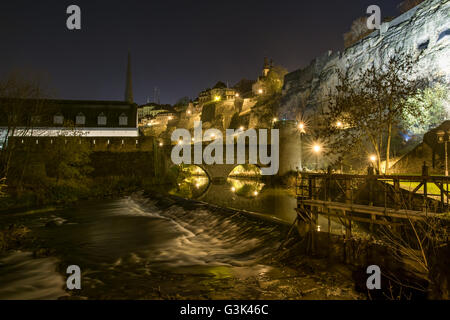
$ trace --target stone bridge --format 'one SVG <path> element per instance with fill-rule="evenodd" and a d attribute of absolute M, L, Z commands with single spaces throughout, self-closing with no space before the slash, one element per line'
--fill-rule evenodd
<path fill-rule="evenodd" d="M 290 171 L 296 171 L 300 164 L 301 145 L 300 142 L 300 134 L 295 121 L 282 121 L 276 126 L 279 131 L 279 157 L 278 161 L 279 165 L 279 169 L 276 175 L 280 176 L 284 175 Z M 256 161 L 249 162 L 249 145 L 247 142 L 245 149 L 245 163 L 238 163 L 237 150 L 236 143 L 234 146 L 234 164 L 227 164 L 226 157 L 226 147 L 223 148 L 223 164 L 205 164 L 203 160 L 201 164 L 195 164 L 193 160 L 194 159 L 194 144 L 190 145 L 190 152 L 192 157 L 192 161 L 188 164 L 197 166 L 204 170 L 212 182 L 220 182 L 226 180 L 233 169 L 242 164 L 253 164 L 259 168 L 270 167 L 271 164 L 266 165 L 261 163 L 259 155 L 259 148 L 268 148 L 264 151 L 270 153 L 271 145 L 257 145 L 257 149 L 258 155 Z M 174 165 L 171 159 L 171 154 L 173 146 L 167 146 L 162 148 L 164 151 L 164 159 L 167 164 Z M 206 147 L 213 142 L 203 142 L 202 147 L 202 154 Z"/>

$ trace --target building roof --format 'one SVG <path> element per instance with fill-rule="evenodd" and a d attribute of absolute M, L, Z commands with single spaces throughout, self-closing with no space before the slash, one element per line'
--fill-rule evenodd
<path fill-rule="evenodd" d="M 65 121 L 71 121 L 75 123 L 76 117 L 81 114 L 85 116 L 86 120 L 84 127 L 98 127 L 97 118 L 101 113 L 107 117 L 107 123 L 104 127 L 125 127 L 133 128 L 137 127 L 137 104 L 121 101 L 80 100 L 67 100 L 45 99 L 38 100 L 34 99 L 18 99 L 0 98 L 0 126 L 8 126 L 8 119 L 11 119 L 10 114 L 15 112 L 18 118 L 17 126 L 28 126 L 32 117 L 40 117 L 39 123 L 34 126 L 57 126 L 53 124 L 53 116 L 57 114 L 62 114 Z M 125 114 L 128 118 L 128 126 L 119 126 L 119 117 Z"/>

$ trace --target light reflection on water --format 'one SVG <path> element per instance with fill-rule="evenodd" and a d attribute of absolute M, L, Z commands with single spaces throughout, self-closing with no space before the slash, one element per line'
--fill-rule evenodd
<path fill-rule="evenodd" d="M 3 268 L 0 279 L 6 286 L 0 290 L 0 299 L 55 299 L 65 295 L 63 278 L 55 272 L 57 262 L 63 271 L 70 265 L 78 265 L 82 272 L 82 290 L 74 294 L 96 299 L 122 298 L 135 299 L 147 299 L 179 297 L 194 299 L 204 296 L 219 298 L 256 298 L 265 293 L 257 287 L 247 285 L 246 281 L 254 282 L 256 278 L 265 277 L 268 272 L 273 274 L 267 277 L 279 277 L 280 270 L 266 264 L 278 246 L 286 231 L 282 227 L 234 215 L 217 213 L 201 204 L 186 209 L 175 203 L 158 205 L 155 200 L 137 194 L 126 199 L 81 202 L 74 207 L 55 212 L 51 215 L 42 214 L 26 216 L 22 222 L 27 225 L 35 225 L 32 231 L 45 248 L 52 248 L 58 258 L 33 259 L 30 253 L 17 257 L 14 253 L 0 258 L 0 264 Z M 60 218 L 65 222 L 59 225 L 47 223 Z M 5 217 L 0 223 L 8 225 Z M 280 291 L 273 291 L 277 298 Z M 37 227 L 37 221 L 43 222 Z"/>
<path fill-rule="evenodd" d="M 294 194 L 286 189 L 269 187 L 261 181 L 257 179 L 228 178 L 225 184 L 212 184 L 206 176 L 192 176 L 179 181 L 177 188 L 171 191 L 171 193 L 183 197 L 202 201 L 223 207 L 260 213 L 291 223 L 295 220 L 296 214 L 296 198 Z"/>
<path fill-rule="evenodd" d="M 298 289 L 324 288 L 313 293 L 320 297 L 326 297 L 328 288 L 317 279 L 306 276 L 303 272 L 273 263 L 277 257 L 279 245 L 285 238 L 289 228 L 286 224 L 277 224 L 243 214 L 235 214 L 197 202 L 190 202 L 165 198 L 157 199 L 136 194 L 131 197 L 113 200 L 82 201 L 72 208 L 46 213 L 21 216 L 21 223 L 30 226 L 34 237 L 38 238 L 44 248 L 51 248 L 56 258 L 34 259 L 28 254 L 17 259 L 12 256 L 2 257 L 0 261 L 8 261 L 8 272 L 0 273 L 0 281 L 8 285 L 0 293 L 0 298 L 43 299 L 54 299 L 65 295 L 63 277 L 54 272 L 56 263 L 60 272 L 70 265 L 79 265 L 82 272 L 82 291 L 71 293 L 92 299 L 295 299 L 302 297 Z M 229 179 L 226 184 L 220 185 L 209 184 L 206 178 L 194 177 L 183 182 L 190 185 L 196 198 L 225 207 L 232 207 L 259 212 L 290 222 L 295 215 L 295 198 L 282 190 L 271 189 L 259 181 Z M 0 217 L 0 227 L 17 221 L 17 216 Z M 345 280 L 345 287 L 350 288 L 352 284 Z M 39 290 L 29 291 L 32 286 L 37 286 Z M 61 220 L 62 224 L 48 223 Z M 187 187 L 180 183 L 180 189 Z"/>

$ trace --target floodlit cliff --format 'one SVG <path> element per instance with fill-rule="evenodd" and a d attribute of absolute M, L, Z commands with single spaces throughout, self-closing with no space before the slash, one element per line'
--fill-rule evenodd
<path fill-rule="evenodd" d="M 326 105 L 327 94 L 336 86 L 338 78 L 338 70 L 347 71 L 356 76 L 361 69 L 365 69 L 372 65 L 379 66 L 386 62 L 396 52 L 404 52 L 419 58 L 415 68 L 415 77 L 420 78 L 426 78 L 434 81 L 441 80 L 448 84 L 450 79 L 450 0 L 428 0 L 399 16 L 392 21 L 383 23 L 380 30 L 377 30 L 344 51 L 334 53 L 330 51 L 314 60 L 306 67 L 287 74 L 284 83 L 282 100 L 279 111 L 279 117 L 289 119 L 296 119 L 301 114 L 311 117 L 318 114 Z"/>

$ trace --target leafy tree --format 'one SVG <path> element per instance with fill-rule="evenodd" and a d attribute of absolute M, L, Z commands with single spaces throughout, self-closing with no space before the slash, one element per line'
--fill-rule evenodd
<path fill-rule="evenodd" d="M 417 94 L 409 99 L 409 103 L 416 105 L 420 113 L 420 117 L 416 117 L 411 114 L 405 114 L 403 121 L 403 127 L 409 131 L 412 135 L 422 135 L 425 133 L 441 124 L 445 120 L 450 116 L 446 107 L 449 103 L 449 97 L 448 90 L 443 84 L 438 84 L 435 86 L 419 90 Z"/>
<path fill-rule="evenodd" d="M 49 175 L 56 178 L 56 182 L 57 184 L 65 180 L 71 180 L 80 182 L 86 179 L 88 174 L 93 170 L 89 165 L 90 161 L 90 153 L 91 153 L 89 145 L 81 142 L 82 135 L 78 133 L 70 122 L 66 122 L 65 126 L 68 131 L 53 139 L 53 143 L 49 147 L 45 149 L 44 159 Z"/>
<path fill-rule="evenodd" d="M 386 165 L 385 173 L 388 173 L 391 150 L 391 141 L 394 127 L 400 124 L 405 115 L 419 117 L 421 109 L 417 104 L 411 103 L 410 98 L 416 95 L 420 82 L 411 78 L 412 70 L 414 61 L 411 56 L 396 53 L 384 64 L 378 67 L 373 65 L 366 70 L 359 73 L 356 77 L 348 73 L 339 75 L 339 84 L 336 88 L 336 92 L 330 95 L 330 104 L 328 110 L 324 113 L 322 130 L 330 141 L 330 150 L 334 152 L 339 151 L 343 152 L 353 145 L 363 145 L 368 154 L 375 152 L 377 156 L 379 170 L 381 170 L 381 161 L 382 155 L 385 151 Z"/>
<path fill-rule="evenodd" d="M 263 80 L 265 89 L 267 90 L 266 95 L 270 95 L 274 94 L 281 93 L 282 88 L 284 83 L 284 78 L 285 76 L 288 72 L 284 67 L 280 66 L 273 66 L 265 79 Z"/>

